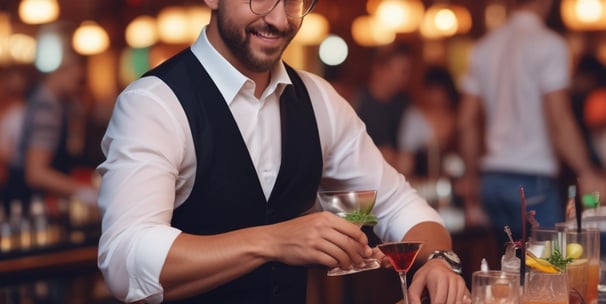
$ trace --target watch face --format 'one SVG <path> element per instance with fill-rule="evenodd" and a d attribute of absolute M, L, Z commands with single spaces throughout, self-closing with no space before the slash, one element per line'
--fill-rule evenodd
<path fill-rule="evenodd" d="M 454 252 L 446 251 L 442 253 L 446 256 L 446 257 L 454 262 L 459 263 L 460 263 L 460 259 L 459 258 Z"/>

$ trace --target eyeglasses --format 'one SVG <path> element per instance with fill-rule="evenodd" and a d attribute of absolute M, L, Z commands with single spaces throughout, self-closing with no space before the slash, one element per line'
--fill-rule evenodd
<path fill-rule="evenodd" d="M 249 0 L 250 10 L 256 15 L 264 16 L 270 13 L 277 5 L 281 1 L 283 2 L 285 13 L 288 17 L 295 18 L 302 18 L 311 12 L 315 6 L 318 0 Z"/>

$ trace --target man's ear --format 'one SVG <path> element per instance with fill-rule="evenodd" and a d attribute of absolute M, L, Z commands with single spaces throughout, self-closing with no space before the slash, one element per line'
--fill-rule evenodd
<path fill-rule="evenodd" d="M 205 4 L 212 10 L 214 10 L 218 8 L 219 2 L 221 0 L 204 0 Z"/>

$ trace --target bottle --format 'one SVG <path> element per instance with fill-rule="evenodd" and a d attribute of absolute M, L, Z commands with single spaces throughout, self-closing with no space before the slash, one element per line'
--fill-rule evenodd
<path fill-rule="evenodd" d="M 0 252 L 3 253 L 7 253 L 13 250 L 14 244 L 13 239 L 14 239 L 10 223 L 6 221 L 0 224 Z"/>
<path fill-rule="evenodd" d="M 32 200 L 30 208 L 31 208 L 30 213 L 33 222 L 34 238 L 35 245 L 38 247 L 44 247 L 49 245 L 49 234 L 48 213 L 44 202 L 42 198 L 38 197 L 34 197 Z"/>
<path fill-rule="evenodd" d="M 502 256 L 501 261 L 501 270 L 503 271 L 520 273 L 520 267 L 521 263 L 520 259 L 516 256 L 516 249 L 512 244 L 508 244 L 506 248 L 505 254 Z"/>
<path fill-rule="evenodd" d="M 10 212 L 8 224 L 9 230 L 6 231 L 11 235 L 10 249 L 13 250 L 18 249 L 21 241 L 21 234 L 22 222 L 24 219 L 22 202 L 19 200 L 13 200 L 10 204 Z"/>

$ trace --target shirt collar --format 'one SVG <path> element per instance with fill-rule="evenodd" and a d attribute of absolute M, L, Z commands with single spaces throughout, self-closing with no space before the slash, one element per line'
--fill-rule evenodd
<path fill-rule="evenodd" d="M 246 83 L 254 83 L 251 79 L 245 76 L 226 60 L 212 45 L 209 41 L 206 34 L 206 27 L 204 27 L 201 32 L 198 38 L 191 47 L 193 53 L 208 73 L 213 81 L 228 104 L 230 104 Z M 282 61 L 273 68 L 271 75 L 272 75 L 270 82 L 261 99 L 275 93 L 279 95 L 283 92 L 285 86 L 292 83 L 287 73 L 283 62 Z"/>

